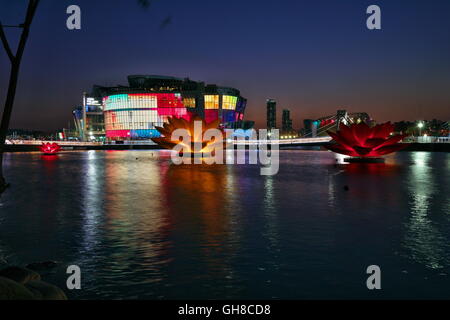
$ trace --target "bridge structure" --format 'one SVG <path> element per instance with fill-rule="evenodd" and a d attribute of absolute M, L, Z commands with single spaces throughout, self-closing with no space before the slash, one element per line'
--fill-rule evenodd
<path fill-rule="evenodd" d="M 269 139 L 267 140 L 239 140 L 235 142 L 235 145 L 251 145 L 274 144 L 278 144 L 282 147 L 299 146 L 321 146 L 330 143 L 332 139 L 327 133 L 327 131 L 338 131 L 341 124 L 349 124 L 363 122 L 361 121 L 368 122 L 372 121 L 370 117 L 367 113 L 363 112 L 348 113 L 346 110 L 338 110 L 336 114 L 323 117 L 313 120 L 309 119 L 305 121 L 306 132 L 301 138 L 283 138 L 276 140 Z"/>
<path fill-rule="evenodd" d="M 238 146 L 241 145 L 251 146 L 252 145 L 278 145 L 281 147 L 309 146 L 321 146 L 330 143 L 332 139 L 330 136 L 323 136 L 325 137 L 305 138 L 279 139 L 269 139 L 247 140 L 235 140 L 233 143 Z"/>
<path fill-rule="evenodd" d="M 349 113 L 345 110 L 338 110 L 336 114 L 319 118 L 320 119 L 313 120 L 309 119 L 305 120 L 305 127 L 306 131 L 303 138 L 314 138 L 322 136 L 328 136 L 327 131 L 338 131 L 341 124 L 346 125 L 356 123 L 364 122 L 369 123 L 373 121 L 367 113 L 363 112 L 359 112 Z"/>

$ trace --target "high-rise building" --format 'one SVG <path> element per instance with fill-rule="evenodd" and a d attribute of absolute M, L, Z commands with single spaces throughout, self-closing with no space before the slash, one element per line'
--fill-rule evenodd
<path fill-rule="evenodd" d="M 286 109 L 285 108 L 282 112 L 282 132 L 285 133 L 290 133 L 293 131 L 292 126 L 292 121 L 290 117 L 290 110 Z"/>
<path fill-rule="evenodd" d="M 267 129 L 269 130 L 276 129 L 276 101 L 272 99 L 267 99 Z"/>
<path fill-rule="evenodd" d="M 83 105 L 76 108 L 73 113 L 75 124 L 76 135 L 80 140 L 85 141 L 103 141 L 105 136 L 105 129 L 103 112 L 102 97 L 87 96 L 86 94 L 83 94 Z"/>

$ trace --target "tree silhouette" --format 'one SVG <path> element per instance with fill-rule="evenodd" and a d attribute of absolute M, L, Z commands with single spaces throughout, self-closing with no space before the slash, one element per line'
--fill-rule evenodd
<path fill-rule="evenodd" d="M 14 102 L 21 63 L 30 28 L 37 8 L 40 0 L 29 0 L 25 18 L 25 21 L 21 24 L 17 26 L 3 26 L 0 20 L 0 38 L 11 65 L 8 89 L 4 108 L 0 125 L 0 195 L 6 189 L 8 185 L 5 180 L 3 173 L 3 158 L 5 141 L 8 130 Z M 14 27 L 21 28 L 22 31 L 17 49 L 14 54 L 4 31 L 4 27 Z"/>

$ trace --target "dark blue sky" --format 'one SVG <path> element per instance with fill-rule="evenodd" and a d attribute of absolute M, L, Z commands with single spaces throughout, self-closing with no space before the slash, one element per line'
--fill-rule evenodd
<path fill-rule="evenodd" d="M 126 76 L 130 74 L 158 74 L 178 76 L 238 88 L 249 101 L 246 118 L 256 120 L 258 127 L 265 126 L 265 100 L 272 97 L 278 101 L 280 119 L 282 107 L 291 109 L 294 128 L 300 128 L 304 118 L 314 118 L 332 114 L 341 106 L 351 111 L 367 111 L 378 121 L 440 118 L 446 120 L 450 119 L 450 0 L 339 0 L 292 1 L 236 0 L 225 1 L 209 0 L 154 0 L 149 8 L 144 10 L 133 0 L 42 0 L 35 19 L 23 61 L 15 109 L 11 128 L 55 129 L 66 126 L 71 117 L 71 109 L 80 103 L 82 91 L 89 91 L 93 84 L 109 85 L 126 84 Z M 25 0 L 0 0 L 0 18 L 3 24 L 20 23 L 25 12 Z M 66 7 L 72 4 L 80 5 L 82 12 L 82 31 L 70 31 L 66 29 Z M 373 3 L 382 8 L 382 31 L 369 31 L 366 27 L 366 8 Z M 2 49 L 0 53 L 0 98 L 3 106 L 9 71 L 7 57 Z M 169 17 L 171 22 L 162 28 L 161 23 Z M 9 31 L 10 38 L 18 35 Z"/>

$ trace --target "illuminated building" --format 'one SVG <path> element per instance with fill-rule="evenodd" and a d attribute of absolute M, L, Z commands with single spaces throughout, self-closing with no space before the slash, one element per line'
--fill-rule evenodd
<path fill-rule="evenodd" d="M 93 140 L 100 141 L 104 140 L 105 134 L 105 130 L 104 121 L 102 100 L 101 98 L 89 97 L 84 94 L 83 97 L 83 105 L 76 108 L 73 112 L 75 127 L 79 140 L 91 141 Z"/>
<path fill-rule="evenodd" d="M 128 75 L 129 86 L 104 87 L 94 86 L 92 96 L 101 98 L 105 127 L 106 138 L 111 140 L 147 139 L 161 136 L 154 126 L 162 126 L 169 116 L 190 120 L 192 116 L 197 114 L 207 122 L 219 120 L 221 128 L 231 128 L 235 129 L 252 127 L 252 123 L 243 120 L 246 104 L 246 99 L 242 97 L 237 89 L 212 85 L 206 85 L 202 82 L 193 81 L 187 78 L 184 79 L 166 76 Z"/>
<path fill-rule="evenodd" d="M 284 139 L 289 139 L 298 137 L 298 132 L 294 131 L 292 125 L 292 120 L 290 117 L 290 110 L 286 109 L 283 109 L 282 114 L 282 125 L 281 138 Z"/>
<path fill-rule="evenodd" d="M 276 101 L 272 99 L 267 99 L 267 129 L 269 130 L 276 129 Z"/>

